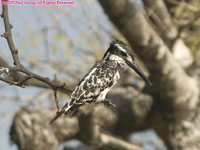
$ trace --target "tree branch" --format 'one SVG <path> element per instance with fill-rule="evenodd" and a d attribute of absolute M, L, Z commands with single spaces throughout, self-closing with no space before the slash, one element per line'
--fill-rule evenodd
<path fill-rule="evenodd" d="M 165 142 L 169 150 L 170 149 L 180 149 L 183 145 L 186 146 L 182 149 L 189 149 L 188 144 L 184 145 L 185 141 L 191 144 L 193 143 L 194 139 L 200 138 L 198 135 L 189 134 L 193 136 L 188 137 L 188 132 L 184 132 L 183 125 L 185 120 L 187 122 L 194 121 L 193 118 L 199 118 L 199 116 L 194 117 L 196 114 L 195 110 L 199 111 L 199 92 L 198 81 L 187 74 L 184 70 L 182 66 L 175 60 L 170 51 L 164 42 L 160 37 L 153 29 L 146 19 L 142 8 L 137 5 L 135 1 L 134 2 L 127 0 L 109 0 L 103 1 L 99 0 L 99 2 L 103 7 L 105 12 L 116 26 L 126 38 L 130 44 L 149 70 L 151 78 L 155 91 L 151 91 L 151 95 L 153 96 L 154 100 L 154 104 L 152 110 L 147 118 L 149 121 L 149 126 L 151 126 Z M 199 126 L 199 122 L 195 124 L 195 128 L 188 127 L 188 131 L 191 130 L 193 134 L 196 127 Z M 180 139 L 184 139 L 184 141 L 180 142 Z"/>
<path fill-rule="evenodd" d="M 163 39 L 168 46 L 170 48 L 171 48 L 174 42 L 178 35 L 178 33 L 173 23 L 166 7 L 163 0 L 152 0 L 154 1 L 148 0 L 143 0 L 144 3 L 146 7 L 145 8 L 152 21 L 155 25 L 156 26 L 155 30 L 157 30 L 160 34 Z"/>
<path fill-rule="evenodd" d="M 82 141 L 88 145 L 96 146 L 97 147 L 104 150 L 110 149 L 111 150 L 141 150 L 143 149 L 119 138 L 113 135 L 111 135 L 101 130 L 100 129 L 97 123 L 97 120 L 94 113 L 94 107 L 88 106 L 87 105 L 79 109 L 79 112 L 80 114 L 78 118 L 79 119 L 80 135 L 79 137 L 81 141 Z"/>
<path fill-rule="evenodd" d="M 154 88 L 158 89 L 158 93 L 151 94 L 156 98 L 160 100 L 165 107 L 167 106 L 170 111 L 173 107 L 177 108 L 180 106 L 185 105 L 186 109 L 193 109 L 197 106 L 199 93 L 196 81 L 188 76 L 180 65 L 173 57 L 171 53 L 168 48 L 163 41 L 153 29 L 146 19 L 144 15 L 144 11 L 140 8 L 136 2 L 131 2 L 128 0 L 120 0 L 116 1 L 112 0 L 100 1 L 99 2 L 103 7 L 105 12 L 109 17 L 110 19 L 122 33 L 126 37 L 130 44 L 141 59 L 145 64 L 149 71 L 153 82 L 154 82 Z"/>
<path fill-rule="evenodd" d="M 18 55 L 18 49 L 16 49 L 13 41 L 12 36 L 11 30 L 13 26 L 10 23 L 8 15 L 8 5 L 2 5 L 2 17 L 4 22 L 5 32 L 2 36 L 5 37 L 8 43 L 8 45 L 12 54 L 13 59 L 14 61 L 14 65 L 19 66 L 20 66 L 20 61 Z"/>
<path fill-rule="evenodd" d="M 182 39 L 181 40 L 179 34 L 181 33 L 177 31 L 164 2 L 163 0 L 143 0 L 144 3 L 146 7 L 145 8 L 146 11 L 150 18 L 155 31 L 157 31 L 165 43 L 168 47 L 171 52 L 172 50 L 172 54 L 173 56 L 182 67 L 186 68 L 192 64 L 193 60 L 191 53 L 189 49 L 184 43 Z"/>
<path fill-rule="evenodd" d="M 23 84 L 17 84 L 16 85 L 17 86 L 21 87 L 30 86 L 34 86 L 42 88 L 48 88 L 52 89 L 52 87 L 45 83 L 34 78 L 30 78 L 29 80 L 29 77 L 25 75 L 21 74 L 18 72 L 10 70 L 9 73 L 10 71 L 10 78 L 12 79 L 4 78 L 1 77 L 1 80 L 6 80 L 3 82 L 9 83 L 7 84 L 11 83 L 11 85 L 15 85 L 16 82 L 17 83 L 20 83 L 21 81 L 25 81 L 21 83 Z M 0 57 L 0 66 L 6 68 L 8 68 L 9 71 L 9 68 L 12 68 Z M 70 85 L 70 86 L 68 85 L 65 85 L 65 89 L 69 89 L 68 86 L 69 86 L 71 92 L 74 86 L 71 82 Z M 71 93 L 61 88 L 58 88 L 60 89 L 56 89 L 59 90 L 61 92 L 68 94 L 69 94 Z M 51 80 L 51 82 L 57 82 L 55 83 L 53 84 L 62 84 L 62 82 L 58 80 Z"/>
<path fill-rule="evenodd" d="M 131 132 L 136 131 L 147 128 L 148 123 L 145 119 L 149 112 L 151 108 L 152 104 L 152 100 L 150 96 L 143 94 L 130 87 L 126 88 L 114 88 L 109 94 L 109 99 L 118 106 L 115 108 L 109 108 L 99 104 L 94 106 L 94 109 L 92 105 L 86 105 L 81 107 L 82 111 L 73 117 L 72 118 L 68 117 L 58 119 L 52 126 L 48 126 L 48 123 L 51 119 L 54 114 L 54 110 L 49 110 L 44 109 L 39 111 L 37 110 L 29 110 L 26 108 L 22 108 L 17 111 L 14 117 L 10 134 L 12 141 L 16 143 L 21 150 L 22 146 L 25 150 L 29 150 L 29 147 L 34 147 L 30 150 L 34 150 L 34 148 L 38 140 L 37 149 L 44 149 L 46 144 L 53 146 L 48 149 L 50 150 L 56 147 L 58 144 L 63 142 L 69 139 L 78 138 L 86 144 L 104 149 L 117 149 L 117 148 L 126 150 L 139 150 L 140 148 L 132 144 L 117 137 L 120 136 L 127 137 Z M 115 135 L 111 135 L 106 132 L 110 132 L 111 132 Z M 44 140 L 48 138 L 48 141 Z M 26 145 L 27 142 L 30 145 Z M 87 141 L 90 139 L 92 141 Z M 132 99 L 134 96 L 134 100 Z"/>
<path fill-rule="evenodd" d="M 37 74 L 30 71 L 23 66 L 20 62 L 20 60 L 18 54 L 18 50 L 15 46 L 12 37 L 12 31 L 11 33 L 12 26 L 10 23 L 8 15 L 8 6 L 6 5 L 2 5 L 2 17 L 4 22 L 5 32 L 2 36 L 2 37 L 6 38 L 11 53 L 14 61 L 14 67 L 7 67 L 8 72 L 20 72 L 26 74 L 26 77 L 23 79 L 19 81 L 13 81 L 11 80 L 15 77 L 9 76 L 6 78 L 0 77 L 0 80 L 10 84 L 22 87 L 24 87 L 24 84 L 30 80 L 30 79 L 34 78 L 40 81 L 45 83 L 49 86 L 54 90 L 54 94 L 55 95 L 56 95 L 55 92 L 59 89 L 67 93 L 71 93 L 71 90 L 66 87 L 65 83 L 58 82 L 56 81 L 52 81 L 48 78 L 47 77 L 43 77 Z M 55 97 L 57 108 L 59 108 L 58 106 L 57 97 L 53 96 Z"/>

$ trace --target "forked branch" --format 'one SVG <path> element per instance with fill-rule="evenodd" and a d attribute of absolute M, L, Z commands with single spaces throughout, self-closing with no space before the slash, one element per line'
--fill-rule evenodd
<path fill-rule="evenodd" d="M 5 30 L 5 33 L 1 35 L 2 37 L 6 38 L 14 63 L 14 67 L 6 67 L 1 66 L 0 75 L 4 74 L 5 72 L 6 76 L 3 76 L 5 77 L 0 76 L 0 80 L 7 83 L 11 85 L 19 86 L 24 88 L 26 86 L 24 86 L 26 82 L 33 78 L 38 80 L 48 85 L 53 89 L 54 93 L 54 95 L 57 107 L 58 109 L 57 93 L 57 89 L 61 90 L 69 94 L 71 91 L 70 89 L 66 87 L 64 82 L 59 82 L 54 80 L 50 80 L 49 78 L 41 76 L 37 74 L 32 72 L 23 66 L 23 65 L 20 61 L 18 54 L 18 49 L 15 47 L 13 39 L 11 30 L 13 27 L 10 22 L 9 20 L 8 13 L 8 6 L 6 5 L 2 5 L 2 13 L 1 17 L 3 18 Z M 26 75 L 22 80 L 17 81 L 13 80 L 15 79 L 10 72 L 18 72 L 22 73 Z"/>

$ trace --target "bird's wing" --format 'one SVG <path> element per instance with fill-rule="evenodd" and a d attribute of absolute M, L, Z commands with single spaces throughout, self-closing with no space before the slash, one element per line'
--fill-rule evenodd
<path fill-rule="evenodd" d="M 70 102 L 65 104 L 61 110 L 62 111 L 57 112 L 56 116 L 50 121 L 50 125 L 51 124 L 61 116 L 61 115 L 70 113 L 71 112 L 79 107 L 85 103 L 89 103 L 91 102 L 99 96 L 104 90 L 112 87 L 113 85 L 113 78 L 119 68 L 119 65 L 116 63 L 112 61 L 100 61 L 96 63 L 92 68 L 82 79 L 76 87 L 74 91 L 71 96 L 71 100 Z"/>
<path fill-rule="evenodd" d="M 78 104 L 82 104 L 86 102 L 88 103 L 92 101 L 93 99 L 97 98 L 102 91 L 107 88 L 112 86 L 113 84 L 113 77 L 118 70 L 116 69 L 118 64 L 114 62 L 111 61 L 105 62 L 100 61 L 96 63 L 89 72 L 89 73 L 86 74 L 76 87 L 74 91 L 71 96 L 71 100 L 69 105 Z"/>

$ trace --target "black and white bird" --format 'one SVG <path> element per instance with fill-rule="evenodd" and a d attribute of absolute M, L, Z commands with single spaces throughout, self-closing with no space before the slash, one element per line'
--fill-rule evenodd
<path fill-rule="evenodd" d="M 106 95 L 119 79 L 120 77 L 120 72 L 124 67 L 125 63 L 126 64 L 132 68 L 137 73 L 150 85 L 151 85 L 150 81 L 147 79 L 143 72 L 137 64 L 132 50 L 123 42 L 119 40 L 114 40 L 110 45 L 110 46 L 100 61 L 96 62 L 89 72 L 86 74 L 78 84 L 75 89 L 71 95 L 71 97 L 70 101 L 65 104 L 60 111 L 58 111 L 56 115 L 50 122 L 50 124 L 60 117 L 62 114 L 66 115 L 74 111 L 81 106 L 85 104 L 94 103 L 104 103 L 104 104 L 109 106 L 113 106 L 113 105 L 110 101 L 106 99 Z"/>

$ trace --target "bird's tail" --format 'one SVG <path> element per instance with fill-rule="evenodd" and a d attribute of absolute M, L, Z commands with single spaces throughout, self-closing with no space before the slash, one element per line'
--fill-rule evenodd
<path fill-rule="evenodd" d="M 61 116 L 66 112 L 63 110 L 62 110 L 57 112 L 55 117 L 48 123 L 51 124 Z"/>
<path fill-rule="evenodd" d="M 64 114 L 66 115 L 72 112 L 73 112 L 81 106 L 83 105 L 83 103 L 81 104 L 76 104 L 72 103 L 74 104 L 67 103 L 62 107 L 61 111 L 59 111 L 57 112 L 55 117 L 48 123 L 51 124 L 61 116 Z"/>
<path fill-rule="evenodd" d="M 65 104 L 61 110 L 62 111 L 59 111 L 57 112 L 55 117 L 48 123 L 51 124 L 65 113 L 66 113 L 66 109 L 68 106 L 68 104 L 69 103 Z"/>

